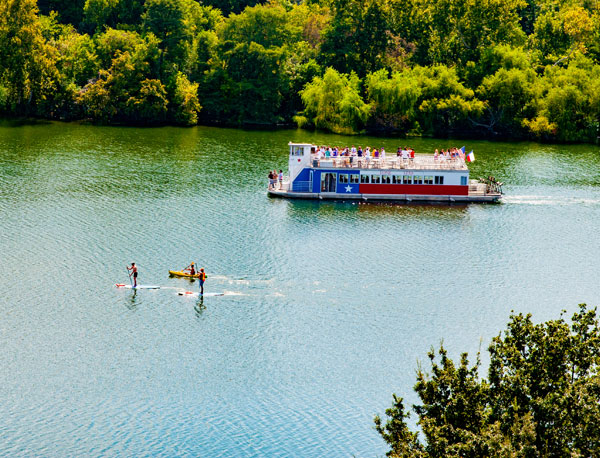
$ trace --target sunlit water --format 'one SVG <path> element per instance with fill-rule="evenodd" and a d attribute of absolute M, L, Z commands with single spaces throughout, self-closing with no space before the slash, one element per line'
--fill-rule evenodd
<path fill-rule="evenodd" d="M 336 136 L 298 131 L 259 132 L 206 128 L 132 129 L 57 124 L 16 126 L 0 124 L 0 387 L 0 456 L 33 456 L 371 457 L 384 455 L 386 447 L 373 428 L 373 416 L 390 406 L 393 391 L 416 403 L 412 390 L 418 361 L 425 362 L 427 350 L 443 341 L 453 357 L 466 350 L 473 355 L 506 325 L 511 310 L 532 312 L 536 321 L 557 317 L 563 308 L 573 313 L 578 303 L 600 304 L 599 260 L 600 256 L 600 153 L 597 147 L 467 142 L 467 148 L 476 150 L 471 176 L 493 175 L 506 183 L 504 204 L 448 206 L 404 206 L 277 200 L 266 197 L 267 170 L 287 166 L 287 141 L 384 146 L 390 152 L 408 142 L 419 152 L 466 143 L 429 140 L 395 140 Z M 167 276 L 168 269 L 181 269 L 194 260 L 208 271 L 206 291 L 227 293 L 222 297 L 207 297 L 204 301 L 176 295 L 178 289 L 197 289 L 197 284 Z M 116 290 L 115 282 L 128 282 L 126 264 L 138 263 L 141 283 L 163 285 L 163 290 Z"/>

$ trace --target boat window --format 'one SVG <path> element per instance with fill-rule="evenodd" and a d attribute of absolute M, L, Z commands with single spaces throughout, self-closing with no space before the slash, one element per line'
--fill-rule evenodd
<path fill-rule="evenodd" d="M 467 186 L 467 176 L 461 176 L 461 185 L 465 186 L 466 184 Z"/>
<path fill-rule="evenodd" d="M 363 183 L 368 183 L 370 182 L 369 177 L 369 175 L 361 175 L 360 178 L 360 182 Z"/>
<path fill-rule="evenodd" d="M 339 182 L 342 183 L 348 183 L 348 174 L 339 174 Z"/>
<path fill-rule="evenodd" d="M 418 175 L 415 175 L 413 178 L 413 184 L 423 184 L 423 177 Z"/>
<path fill-rule="evenodd" d="M 435 176 L 435 184 L 444 184 L 444 176 Z"/>
<path fill-rule="evenodd" d="M 412 184 L 412 176 L 408 175 L 405 175 L 403 178 L 403 183 L 406 184 Z"/>
<path fill-rule="evenodd" d="M 381 181 L 381 176 L 379 175 L 372 175 L 372 178 L 371 183 L 374 183 L 379 184 Z"/>
<path fill-rule="evenodd" d="M 384 176 L 382 176 L 382 183 L 386 184 L 390 184 L 391 180 L 391 177 L 388 175 Z"/>
<path fill-rule="evenodd" d="M 359 175 L 357 174 L 351 174 L 350 177 L 350 183 L 359 183 Z"/>
<path fill-rule="evenodd" d="M 292 146 L 291 150 L 292 148 L 291 154 L 294 156 L 303 156 L 304 152 L 304 147 L 302 146 Z"/>
<path fill-rule="evenodd" d="M 397 175 L 393 175 L 392 178 L 392 182 L 393 184 L 397 184 L 401 183 L 401 177 Z"/>
<path fill-rule="evenodd" d="M 424 179 L 424 183 L 427 184 L 431 184 L 429 185 L 433 184 L 433 176 L 425 176 Z"/>

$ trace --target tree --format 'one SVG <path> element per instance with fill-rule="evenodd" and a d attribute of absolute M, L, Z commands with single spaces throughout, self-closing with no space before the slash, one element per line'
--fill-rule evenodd
<path fill-rule="evenodd" d="M 180 73 L 176 76 L 174 95 L 172 101 L 175 122 L 184 125 L 193 125 L 197 123 L 198 117 L 198 113 L 202 108 L 198 100 L 197 91 L 198 93 L 198 83 L 191 83 L 184 74 Z"/>
<path fill-rule="evenodd" d="M 551 457 L 596 456 L 600 453 L 600 343 L 600 325 L 596 310 L 581 304 L 578 312 L 574 313 L 569 324 L 562 318 L 539 324 L 532 323 L 530 314 L 511 315 L 507 329 L 492 340 L 489 347 L 490 363 L 487 380 L 478 378 L 480 363 L 470 366 L 466 354 L 462 355 L 458 367 L 449 359 L 443 346 L 438 353 L 440 363 L 432 350 L 429 354 L 432 371 L 428 375 L 419 369 L 415 388 L 421 402 L 413 408 L 426 441 L 422 443 L 417 435 L 409 431 L 406 420 L 408 415 L 400 398 L 394 395 L 394 405 L 386 411 L 387 419 L 385 425 L 380 417 L 375 417 L 375 427 L 391 448 L 387 455 L 393 457 L 416 456 L 426 458 L 454 456 L 469 457 Z"/>
<path fill-rule="evenodd" d="M 35 0 L 4 0 L 0 5 L 0 72 L 0 84 L 4 87 L 7 94 L 8 111 L 18 114 L 31 114 L 37 102 L 44 101 L 53 91 L 56 85 L 57 73 L 55 64 L 57 51 L 46 43 L 42 34 L 42 25 L 37 15 L 38 11 Z"/>
<path fill-rule="evenodd" d="M 559 10 L 550 9 L 540 16 L 535 23 L 534 33 L 530 37 L 531 46 L 541 51 L 547 63 L 558 64 L 573 56 L 577 52 L 585 54 L 588 47 L 594 45 L 594 32 L 596 28 L 590 14 L 583 7 L 566 4 Z"/>
<path fill-rule="evenodd" d="M 361 131 L 369 116 L 370 106 L 363 101 L 360 95 L 360 80 L 356 74 L 352 73 L 348 75 L 339 73 L 332 68 L 328 68 L 323 77 L 316 77 L 300 92 L 305 107 L 303 115 L 296 118 L 299 125 L 312 125 L 317 128 L 330 130 L 339 133 L 355 133 Z"/>
<path fill-rule="evenodd" d="M 346 0 L 336 0 L 332 2 L 333 17 L 323 33 L 321 49 L 321 61 L 324 66 L 329 66 L 343 73 L 355 72 L 362 77 L 383 67 L 388 63 L 388 53 L 394 49 L 396 44 L 393 22 L 393 10 L 389 2 L 382 0 L 368 0 L 364 1 Z"/>
<path fill-rule="evenodd" d="M 146 0 L 145 5 L 145 11 L 142 17 L 144 30 L 153 33 L 160 41 L 159 67 L 162 75 L 165 62 L 169 71 L 169 63 L 176 67 L 171 71 L 177 72 L 184 64 L 186 59 L 192 51 L 192 41 L 195 30 L 194 16 L 192 9 L 199 8 L 198 4 L 192 0 Z"/>

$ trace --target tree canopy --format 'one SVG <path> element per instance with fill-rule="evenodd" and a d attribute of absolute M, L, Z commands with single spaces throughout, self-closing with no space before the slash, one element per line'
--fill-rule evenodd
<path fill-rule="evenodd" d="M 458 363 L 452 361 L 444 347 L 429 352 L 430 372 L 418 369 L 415 390 L 421 402 L 412 408 L 424 439 L 420 439 L 420 433 L 410 431 L 406 420 L 410 414 L 402 399 L 394 394 L 392 407 L 386 410 L 386 419 L 375 416 L 375 427 L 391 448 L 386 456 L 431 458 L 452 456 L 471 457 L 551 457 L 598 456 L 600 451 L 600 327 L 596 309 L 581 304 L 568 323 L 563 317 L 538 324 L 533 323 L 530 314 L 512 315 L 506 330 L 494 338 L 489 348 L 490 363 L 487 378 L 479 378 L 481 363 L 478 355 L 474 364 L 470 363 L 467 354 L 462 354 Z"/>
<path fill-rule="evenodd" d="M 595 2 L 579 0 L 305 0 L 236 1 L 158 0 L 6 0 L 0 4 L 0 114 L 65 119 L 87 118 L 98 122 L 147 124 L 168 123 L 191 125 L 199 122 L 235 125 L 299 125 L 351 134 L 363 131 L 391 135 L 458 135 L 494 138 L 528 138 L 552 141 L 596 141 L 600 127 L 599 77 L 600 71 L 600 14 Z"/>

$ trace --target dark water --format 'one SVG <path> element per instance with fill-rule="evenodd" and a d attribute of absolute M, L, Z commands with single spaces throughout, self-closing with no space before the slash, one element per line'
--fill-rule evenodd
<path fill-rule="evenodd" d="M 506 200 L 500 205 L 442 206 L 396 206 L 284 201 L 265 197 L 267 170 L 287 166 L 287 141 L 384 146 L 390 151 L 407 142 L 359 137 L 351 138 L 297 131 L 259 132 L 205 128 L 132 129 L 55 124 L 13 126 L 0 124 L 0 387 L 0 456 L 137 456 L 244 457 L 248 456 L 371 457 L 384 455 L 386 447 L 373 428 L 372 417 L 390 406 L 393 391 L 413 402 L 416 364 L 443 339 L 452 356 L 481 349 L 505 326 L 511 310 L 529 312 L 539 321 L 559 316 L 561 308 L 573 312 L 579 303 L 600 304 L 600 168 L 598 147 L 467 142 L 467 150 L 475 149 L 472 177 L 492 174 L 505 183 Z M 182 268 L 194 260 L 208 270 L 207 291 L 226 292 L 225 297 L 207 297 L 204 301 L 176 296 L 177 288 L 198 288 L 183 279 L 168 279 L 167 270 Z M 138 263 L 141 283 L 161 284 L 169 289 L 132 292 L 114 289 L 115 282 L 127 282 L 126 263 Z M 465 142 L 409 140 L 418 153 Z"/>

